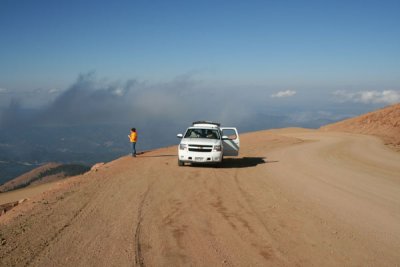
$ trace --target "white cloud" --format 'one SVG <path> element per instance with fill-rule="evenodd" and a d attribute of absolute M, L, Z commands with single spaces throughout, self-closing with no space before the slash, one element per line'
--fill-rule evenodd
<path fill-rule="evenodd" d="M 54 89 L 49 89 L 48 92 L 50 94 L 58 93 L 60 91 L 58 89 L 52 88 Z"/>
<path fill-rule="evenodd" d="M 370 104 L 392 104 L 400 102 L 400 91 L 391 90 L 375 91 L 369 91 L 349 92 L 344 90 L 334 91 L 333 94 L 339 102 L 350 102 Z"/>
<path fill-rule="evenodd" d="M 125 95 L 126 91 L 125 89 L 121 87 L 116 87 L 118 88 L 113 88 L 115 89 L 111 90 L 112 94 L 116 95 L 117 96 L 121 96 Z"/>
<path fill-rule="evenodd" d="M 49 88 L 51 89 L 43 88 L 37 88 L 29 91 L 23 91 L 20 93 L 29 94 L 40 94 L 44 95 L 51 94 L 55 94 L 60 92 L 61 91 L 55 88 Z"/>
<path fill-rule="evenodd" d="M 287 90 L 285 91 L 280 91 L 276 93 L 271 95 L 272 98 L 279 98 L 286 97 L 290 97 L 296 94 L 296 91 L 291 90 Z"/>

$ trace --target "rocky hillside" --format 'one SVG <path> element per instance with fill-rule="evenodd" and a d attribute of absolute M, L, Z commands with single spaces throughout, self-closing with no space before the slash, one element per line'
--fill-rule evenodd
<path fill-rule="evenodd" d="M 40 184 L 46 183 L 63 179 L 72 176 L 81 174 L 87 172 L 90 168 L 90 167 L 78 164 L 66 164 L 52 163 L 48 163 L 32 170 L 0 186 L 0 192 L 5 192 L 17 189 Z"/>
<path fill-rule="evenodd" d="M 382 138 L 386 144 L 393 146 L 397 149 L 400 149 L 400 103 L 393 105 L 389 106 L 382 109 L 365 114 L 358 117 L 352 118 L 332 124 L 327 125 L 321 128 L 322 130 L 337 131 L 356 133 L 367 134 L 374 135 Z"/>

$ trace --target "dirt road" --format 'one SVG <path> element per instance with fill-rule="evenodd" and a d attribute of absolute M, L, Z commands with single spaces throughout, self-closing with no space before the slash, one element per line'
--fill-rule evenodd
<path fill-rule="evenodd" d="M 156 150 L 135 158 L 125 157 L 105 165 L 97 171 L 59 183 L 57 188 L 20 206 L 5 216 L 0 217 L 0 265 L 65 266 L 367 266 L 400 266 L 400 154 L 388 149 L 377 138 L 359 135 L 289 129 L 284 130 L 260 132 L 243 135 L 241 155 L 236 159 L 228 159 L 221 168 L 203 167 L 177 167 L 176 147 Z"/>

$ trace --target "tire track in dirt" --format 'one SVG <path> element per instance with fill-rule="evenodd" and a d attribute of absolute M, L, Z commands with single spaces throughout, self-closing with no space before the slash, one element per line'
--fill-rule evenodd
<path fill-rule="evenodd" d="M 51 243 L 58 237 L 63 234 L 64 231 L 73 223 L 89 204 L 90 200 L 89 200 L 77 211 L 74 214 L 62 227 L 57 230 L 53 236 L 48 239 L 50 240 L 45 242 L 45 246 L 38 251 L 34 254 L 33 254 L 31 259 L 27 261 L 26 265 L 29 265 L 35 261 L 45 250 L 48 246 L 51 246 Z"/>
<path fill-rule="evenodd" d="M 211 200 L 213 198 L 217 200 L 214 202 L 212 201 L 208 204 L 215 209 L 217 213 L 223 217 L 226 222 L 234 229 L 237 227 L 230 220 L 226 213 L 227 211 L 223 204 L 221 196 L 217 194 L 217 192 L 213 189 L 218 188 L 219 191 L 222 187 L 219 179 L 221 174 L 221 173 L 228 174 L 229 172 L 225 170 L 219 168 L 217 169 L 212 169 L 211 171 L 212 175 L 212 179 L 208 180 L 212 182 L 211 184 L 207 183 L 205 179 L 203 183 L 204 187 L 203 189 L 207 189 L 209 195 Z M 223 265 L 228 266 L 235 266 L 234 262 L 229 254 L 223 248 L 223 244 L 217 240 L 217 235 L 210 230 L 207 233 L 210 240 L 210 244 L 214 251 L 218 256 L 218 258 L 222 260 Z M 201 204 L 204 198 L 199 200 L 198 204 L 201 208 Z"/>
<path fill-rule="evenodd" d="M 274 263 L 274 267 L 281 262 L 276 255 L 277 253 L 272 247 L 270 243 L 271 238 L 264 238 L 271 236 L 266 234 L 258 225 L 258 220 L 254 218 L 254 209 L 249 207 L 250 203 L 241 195 L 234 179 L 237 175 L 238 169 L 229 169 L 223 170 L 219 169 L 213 171 L 213 180 L 205 184 L 210 196 L 210 200 L 209 204 L 215 211 L 226 223 L 231 229 L 231 235 L 238 242 L 244 242 L 247 251 L 250 250 L 254 252 L 253 256 L 258 255 L 270 264 Z M 218 234 L 211 235 L 215 250 L 223 260 L 223 265 L 235 266 L 236 255 L 231 255 L 225 248 L 226 244 L 220 242 L 215 238 L 222 234 L 224 235 L 228 233 L 218 231 Z M 255 262 L 260 261 L 259 257 Z"/>
<path fill-rule="evenodd" d="M 262 217 L 254 206 L 250 194 L 239 184 L 239 170 L 234 168 L 230 173 L 234 178 L 230 186 L 231 190 L 236 188 L 236 192 L 238 192 L 240 197 L 236 197 L 237 205 L 241 208 L 236 211 L 228 209 L 232 209 L 231 205 L 224 205 L 224 204 L 220 196 L 217 197 L 218 201 L 213 205 L 224 218 L 226 219 L 236 232 L 240 232 L 243 237 L 254 249 L 258 250 L 260 255 L 266 260 L 269 261 L 282 260 L 281 253 L 277 250 L 273 248 L 273 244 L 270 242 L 274 242 L 271 231 L 270 230 L 262 219 Z M 260 236 L 264 236 L 264 240 L 260 240 Z M 258 227 L 257 224 L 261 224 L 262 228 Z M 237 221 L 236 225 L 233 221 Z"/>
<path fill-rule="evenodd" d="M 22 245 L 11 241 L 12 248 L 5 248 L 6 254 L 0 256 L 0 266 L 14 265 L 24 265 L 22 266 L 34 265 L 34 262 L 44 254 L 48 248 L 52 246 L 60 236 L 62 236 L 70 226 L 77 222 L 80 215 L 84 212 L 91 200 L 90 198 L 85 198 L 85 201 L 82 201 L 77 208 L 72 214 L 63 213 L 59 220 L 52 220 L 57 212 L 56 209 L 62 206 L 63 202 L 68 201 L 75 192 L 73 189 L 70 191 L 65 191 L 55 198 L 49 199 L 44 199 L 37 201 L 37 205 L 43 204 L 45 208 L 42 209 L 43 213 L 37 213 L 33 212 L 28 216 L 23 216 L 21 215 L 17 217 L 18 224 L 21 231 L 12 231 L 13 238 L 24 238 L 28 239 L 27 244 Z M 10 259 L 8 256 L 15 251 L 19 254 L 22 249 L 23 254 L 15 260 Z M 35 225 L 32 223 L 37 219 L 45 219 L 43 223 Z M 24 236 L 29 235 L 30 232 L 34 232 L 34 236 L 24 237 Z M 38 232 L 43 232 L 44 229 L 45 234 L 38 235 Z M 32 246 L 32 242 L 36 242 L 36 246 Z M 0 237 L 2 234 L 0 230 Z"/>
<path fill-rule="evenodd" d="M 238 170 L 235 170 L 234 178 L 236 186 L 246 204 L 246 209 L 250 210 L 247 213 L 249 216 L 254 218 L 263 228 L 255 227 L 253 228 L 261 230 L 266 232 L 261 235 L 267 236 L 269 241 L 268 244 L 263 244 L 265 243 L 260 241 L 257 237 L 252 243 L 253 247 L 259 250 L 259 254 L 263 256 L 266 260 L 270 260 L 275 258 L 281 262 L 287 264 L 287 261 L 279 249 L 277 245 L 277 241 L 272 229 L 272 221 L 269 221 L 269 224 L 265 221 L 266 217 L 261 214 L 260 210 L 255 207 L 254 198 L 241 184 L 239 181 L 239 174 Z M 254 236 L 258 234 L 254 231 L 252 233 Z"/>
<path fill-rule="evenodd" d="M 150 191 L 154 184 L 154 182 L 149 185 L 147 189 L 143 195 L 138 208 L 137 224 L 135 230 L 135 238 L 134 236 L 135 244 L 135 266 L 141 266 L 141 267 L 145 266 L 143 254 L 142 256 L 142 246 L 140 240 L 141 231 L 142 227 L 143 215 L 143 208 Z"/>

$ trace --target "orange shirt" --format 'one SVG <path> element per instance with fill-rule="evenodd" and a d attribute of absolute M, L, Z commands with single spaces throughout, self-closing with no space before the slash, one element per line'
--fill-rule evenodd
<path fill-rule="evenodd" d="M 130 136 L 129 134 L 130 142 L 137 142 L 137 132 L 131 132 Z"/>

